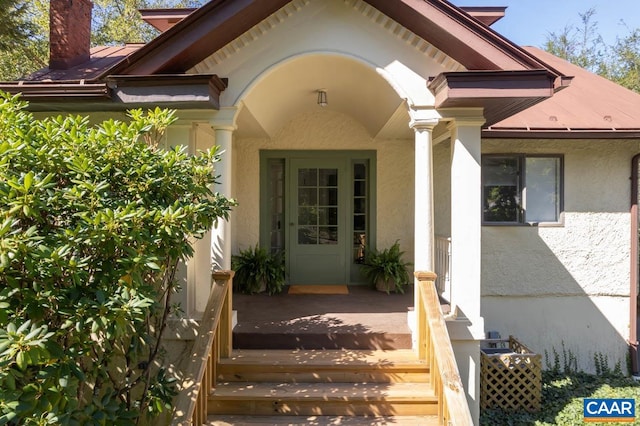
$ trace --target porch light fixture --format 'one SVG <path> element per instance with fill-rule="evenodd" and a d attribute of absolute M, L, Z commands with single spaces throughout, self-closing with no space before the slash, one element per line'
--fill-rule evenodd
<path fill-rule="evenodd" d="M 321 107 L 325 107 L 328 105 L 327 94 L 326 89 L 320 89 L 316 92 L 318 93 L 317 102 Z"/>

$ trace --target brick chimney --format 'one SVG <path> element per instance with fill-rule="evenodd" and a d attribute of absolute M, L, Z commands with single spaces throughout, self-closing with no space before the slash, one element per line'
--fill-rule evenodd
<path fill-rule="evenodd" d="M 90 56 L 91 12 L 93 4 L 90 0 L 50 0 L 50 53 L 49 68 L 61 70 L 67 69 L 89 60 Z"/>

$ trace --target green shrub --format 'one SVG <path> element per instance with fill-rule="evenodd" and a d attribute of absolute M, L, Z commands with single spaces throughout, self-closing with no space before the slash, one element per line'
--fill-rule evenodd
<path fill-rule="evenodd" d="M 372 286 L 388 293 L 392 291 L 402 293 L 404 293 L 404 288 L 410 284 L 411 280 L 407 268 L 411 267 L 411 263 L 403 261 L 402 257 L 404 253 L 401 249 L 397 240 L 391 247 L 379 251 L 372 249 L 367 249 L 364 262 L 361 266 L 362 272 Z"/>
<path fill-rule="evenodd" d="M 174 305 L 171 298 L 177 287 L 174 278 L 178 262 L 193 255 L 192 239 L 201 237 L 218 218 L 226 218 L 233 202 L 209 190 L 214 183 L 213 164 L 220 159 L 215 150 L 190 157 L 184 148 L 156 149 L 165 129 L 176 119 L 170 111 L 130 111 L 130 122 L 107 121 L 93 128 L 85 117 L 34 118 L 16 98 L 0 95 L 0 424 L 132 424 L 152 418 L 171 406 L 175 378 L 159 367 L 162 353 L 160 337 Z"/>
<path fill-rule="evenodd" d="M 235 272 L 234 281 L 234 289 L 238 292 L 246 294 L 253 294 L 265 291 L 271 295 L 280 293 L 283 289 L 286 281 L 286 271 L 283 253 L 280 251 L 272 254 L 267 249 L 257 246 L 243 250 L 240 250 L 239 255 L 232 255 L 232 268 Z"/>

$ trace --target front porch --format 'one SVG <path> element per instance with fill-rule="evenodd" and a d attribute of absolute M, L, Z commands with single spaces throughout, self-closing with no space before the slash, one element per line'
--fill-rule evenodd
<path fill-rule="evenodd" d="M 416 351 L 409 349 L 381 350 L 377 349 L 263 350 L 232 349 L 232 272 L 214 273 L 214 283 L 193 346 L 180 360 L 184 377 L 171 424 L 291 424 L 289 420 L 309 425 L 308 420 L 325 422 L 320 424 L 384 424 L 390 423 L 436 425 L 455 424 L 471 426 L 472 422 L 435 286 L 435 276 L 431 273 L 416 273 Z M 376 313 L 365 312 L 356 322 L 363 332 L 375 325 L 362 320 Z M 313 306 L 313 299 L 303 295 L 307 300 L 307 308 Z M 401 307 L 408 300 L 398 295 Z M 379 295 L 391 301 L 392 296 Z M 370 306 L 363 311 L 376 310 Z M 403 316 L 402 308 L 396 318 Z M 255 305 L 247 304 L 254 311 Z"/>

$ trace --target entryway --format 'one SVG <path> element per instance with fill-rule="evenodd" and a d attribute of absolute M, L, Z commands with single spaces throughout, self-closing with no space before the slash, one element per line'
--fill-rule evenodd
<path fill-rule="evenodd" d="M 261 155 L 261 246 L 269 247 L 272 252 L 284 251 L 289 285 L 333 285 L 364 284 L 359 265 L 363 262 L 366 247 L 375 242 L 375 151 L 276 151 L 262 150 Z"/>

